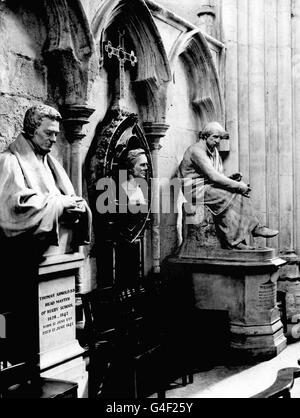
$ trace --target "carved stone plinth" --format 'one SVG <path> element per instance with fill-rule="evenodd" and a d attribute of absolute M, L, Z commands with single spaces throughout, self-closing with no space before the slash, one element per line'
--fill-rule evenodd
<path fill-rule="evenodd" d="M 180 266 L 180 271 L 186 281 L 189 277 L 193 293 L 194 303 L 196 309 L 228 311 L 230 326 L 230 351 L 234 355 L 230 358 L 253 359 L 267 359 L 278 355 L 286 346 L 286 339 L 283 333 L 283 328 L 276 302 L 277 282 L 279 275 L 279 267 L 286 262 L 275 256 L 274 250 L 267 248 L 254 251 L 239 251 L 202 248 L 206 253 L 204 258 L 187 258 L 173 257 L 168 260 L 169 265 L 175 270 Z M 199 334 L 201 327 L 199 323 Z"/>
<path fill-rule="evenodd" d="M 75 283 L 76 275 L 83 262 L 83 257 L 81 253 L 64 253 L 65 247 L 65 242 L 60 239 L 60 244 L 55 254 L 50 249 L 45 255 L 45 259 L 39 266 L 38 301 L 39 319 L 39 364 L 43 377 L 55 378 L 73 381 L 78 383 L 78 397 L 86 397 L 88 376 L 82 355 L 84 351 L 76 339 L 75 287 Z"/>
<path fill-rule="evenodd" d="M 183 258 L 205 258 L 210 255 L 212 251 L 221 249 L 220 241 L 217 235 L 216 229 L 213 217 L 210 211 L 203 205 L 196 206 L 192 206 L 183 208 L 183 241 L 181 246 L 178 251 L 178 257 Z"/>

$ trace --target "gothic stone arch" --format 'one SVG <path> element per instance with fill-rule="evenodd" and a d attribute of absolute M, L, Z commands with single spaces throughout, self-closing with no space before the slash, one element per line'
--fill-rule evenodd
<path fill-rule="evenodd" d="M 137 58 L 137 63 L 132 69 L 130 77 L 130 84 L 138 109 L 138 115 L 129 112 L 122 106 L 121 95 L 121 87 L 119 87 L 119 96 L 114 90 L 113 81 L 121 77 L 116 72 L 109 81 L 110 95 L 115 95 L 104 120 L 99 123 L 86 160 L 88 186 L 90 199 L 95 215 L 94 227 L 95 241 L 92 252 L 96 258 L 103 239 L 98 223 L 105 227 L 114 224 L 108 221 L 105 226 L 97 212 L 95 206 L 97 195 L 96 185 L 101 175 L 109 175 L 107 168 L 109 164 L 110 155 L 117 151 L 113 147 L 117 143 L 123 128 L 130 120 L 135 121 L 133 130 L 137 133 L 140 140 L 141 147 L 145 149 L 148 156 L 150 169 L 152 169 L 152 162 L 148 144 L 138 122 L 142 124 L 149 123 L 164 124 L 166 112 L 166 100 L 167 86 L 171 78 L 171 74 L 167 57 L 160 35 L 149 10 L 143 0 L 104 0 L 92 21 L 92 30 L 100 60 L 99 64 L 101 76 L 101 68 L 113 71 L 109 64 L 105 48 L 111 40 L 111 47 L 118 47 L 114 44 L 118 41 L 118 29 L 125 30 L 125 49 L 129 54 L 131 49 Z M 133 244 L 138 243 L 144 229 L 145 221 L 136 231 L 140 233 L 132 236 L 132 247 L 126 247 L 128 254 L 132 252 Z M 103 272 L 103 264 L 100 259 L 97 263 L 98 277 L 101 268 L 101 280 L 107 276 Z M 113 246 L 112 251 L 120 254 L 119 248 Z M 112 235 L 107 233 L 108 242 Z M 143 256 L 140 250 L 138 255 Z M 107 275 L 112 274 L 108 270 Z M 126 64 L 130 66 L 130 61 Z"/>
<path fill-rule="evenodd" d="M 196 29 L 182 35 L 173 47 L 170 56 L 170 64 L 173 72 L 177 60 L 181 59 L 186 66 L 190 81 L 190 101 L 196 113 L 200 120 L 202 126 L 209 121 L 216 120 L 223 124 L 224 118 L 224 105 L 219 76 L 211 53 L 207 42 L 199 29 Z"/>
<path fill-rule="evenodd" d="M 103 46 L 107 38 L 107 33 L 110 27 L 122 24 L 126 29 L 126 35 L 134 49 L 135 54 L 138 58 L 137 69 L 131 82 L 139 107 L 140 115 L 143 121 L 152 122 L 164 122 L 166 111 L 166 90 L 171 77 L 168 59 L 159 33 L 151 14 L 143 0 L 133 0 L 129 1 L 121 0 L 105 0 L 92 21 L 92 29 L 95 40 L 96 39 L 100 54 L 100 65 L 103 64 L 104 56 L 104 50 Z"/>
<path fill-rule="evenodd" d="M 43 4 L 47 29 L 47 40 L 44 47 L 44 57 L 50 72 L 50 76 L 55 88 L 54 94 L 57 102 L 61 105 L 85 104 L 87 100 L 90 63 L 90 59 L 94 57 L 94 43 L 89 24 L 80 0 L 73 0 L 69 2 L 66 0 L 43 0 Z"/>

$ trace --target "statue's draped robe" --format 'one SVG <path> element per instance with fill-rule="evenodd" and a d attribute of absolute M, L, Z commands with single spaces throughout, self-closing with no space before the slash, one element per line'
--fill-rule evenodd
<path fill-rule="evenodd" d="M 59 230 L 64 209 L 63 202 L 67 195 L 75 195 L 73 187 L 63 167 L 50 155 L 42 156 L 35 153 L 33 145 L 20 134 L 15 142 L 11 144 L 9 149 L 0 155 L 0 214 L 1 270 L 0 312 L 8 311 L 17 313 L 15 323 L 12 328 L 18 330 L 18 340 L 22 342 L 22 353 L 25 349 L 24 345 L 28 325 L 35 316 L 34 307 L 30 301 L 35 300 L 32 295 L 36 292 L 35 283 L 38 265 L 45 250 L 51 245 L 59 245 Z M 90 243 L 91 213 L 86 203 L 84 202 L 86 209 L 76 224 L 73 218 L 69 218 L 70 223 L 65 223 L 65 227 L 69 226 L 73 230 L 72 238 L 74 247 Z M 68 222 L 66 214 L 64 222 Z"/>
<path fill-rule="evenodd" d="M 230 248 L 234 247 L 240 243 L 248 240 L 250 234 L 259 222 L 255 215 L 249 198 L 247 198 L 238 193 L 240 184 L 224 175 L 222 161 L 216 148 L 213 153 L 207 148 L 205 141 L 201 141 L 196 144 L 189 147 L 185 153 L 179 168 L 179 175 L 182 179 L 183 193 L 191 210 L 199 205 L 205 205 L 213 214 L 215 223 L 220 235 L 222 246 Z"/>
<path fill-rule="evenodd" d="M 20 134 L 16 140 L 5 153 L 0 154 L 0 228 L 6 238 L 13 238 L 23 234 L 36 236 L 47 237 L 48 245 L 58 245 L 59 231 L 59 219 L 63 213 L 64 208 L 63 201 L 66 195 L 75 195 L 74 189 L 65 171 L 58 161 L 49 155 L 43 156 L 36 154 L 31 143 Z M 89 244 L 91 225 L 91 212 L 85 202 L 86 212 L 76 227 L 77 231 L 76 235 L 77 245 Z"/>

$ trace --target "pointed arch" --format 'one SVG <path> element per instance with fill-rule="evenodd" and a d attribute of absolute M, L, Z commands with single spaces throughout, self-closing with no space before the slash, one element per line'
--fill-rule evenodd
<path fill-rule="evenodd" d="M 127 27 L 131 42 L 134 46 L 138 61 L 136 75 L 132 85 L 139 104 L 143 119 L 149 121 L 164 121 L 166 112 L 166 86 L 171 79 L 171 73 L 168 60 L 161 37 L 150 12 L 143 0 L 131 0 L 130 2 L 123 0 L 105 0 L 92 20 L 92 31 L 95 38 L 100 49 L 100 59 L 103 59 L 102 45 L 105 40 L 105 33 L 109 27 L 122 18 L 122 22 Z"/>
<path fill-rule="evenodd" d="M 170 65 L 173 73 L 177 62 L 180 58 L 187 68 L 187 73 L 189 78 L 190 92 L 190 101 L 195 111 L 204 123 L 213 120 L 217 120 L 224 123 L 224 103 L 219 76 L 210 50 L 207 42 L 202 34 L 200 29 L 197 28 L 181 36 L 173 47 L 170 54 Z"/>
<path fill-rule="evenodd" d="M 57 91 L 57 101 L 61 104 L 85 104 L 87 100 L 89 71 L 89 62 L 94 52 L 94 42 L 88 21 L 80 0 L 72 0 L 72 3 L 65 0 L 43 0 L 47 30 L 47 40 L 44 47 L 44 56 Z"/>

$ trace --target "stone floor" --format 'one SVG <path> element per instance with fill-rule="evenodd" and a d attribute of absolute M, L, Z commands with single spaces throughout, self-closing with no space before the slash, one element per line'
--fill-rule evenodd
<path fill-rule="evenodd" d="M 252 366 L 218 366 L 208 371 L 201 372 L 194 374 L 194 383 L 184 387 L 180 384 L 180 380 L 171 385 L 174 387 L 167 391 L 166 398 L 248 398 L 265 389 L 273 383 L 277 375 L 277 371 L 281 368 L 286 367 L 298 367 L 297 361 L 300 357 L 300 341 L 296 341 L 288 345 L 286 349 L 275 358 Z M 292 397 L 300 397 L 300 378 L 295 383 L 292 393 Z"/>

